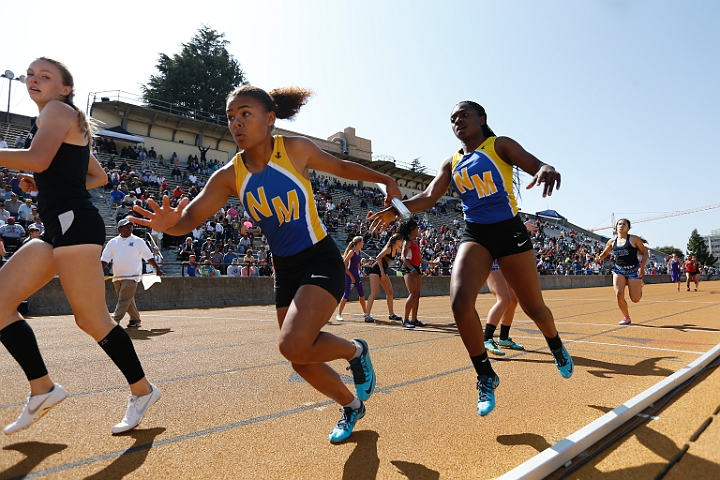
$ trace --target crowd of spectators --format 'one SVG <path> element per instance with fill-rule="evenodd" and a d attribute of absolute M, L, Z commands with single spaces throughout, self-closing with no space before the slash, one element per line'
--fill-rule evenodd
<path fill-rule="evenodd" d="M 534 225 L 539 228 L 535 233 L 531 233 L 531 238 L 535 249 L 538 270 L 541 275 L 611 275 L 613 263 L 612 259 L 605 259 L 601 264 L 595 260 L 605 246 L 605 240 L 601 241 L 590 237 L 577 231 L 549 223 L 536 220 Z M 647 275 L 667 274 L 669 257 L 665 256 L 658 257 L 651 251 L 645 270 Z"/>
<path fill-rule="evenodd" d="M 213 217 L 194 229 L 176 249 L 177 259 L 184 265 L 184 272 L 191 276 L 271 276 L 273 272 L 270 252 L 259 228 L 253 224 L 247 212 L 240 212 L 231 204 L 216 213 Z"/>
<path fill-rule="evenodd" d="M 184 197 L 193 198 L 198 195 L 205 184 L 199 175 L 209 175 L 223 166 L 223 162 L 206 159 L 207 148 L 201 150 L 201 158 L 190 156 L 186 165 L 182 167 L 175 151 L 169 158 L 168 162 L 180 183 L 171 188 L 168 181 L 157 167 L 168 163 L 153 148 L 123 147 L 120 151 L 120 157 L 116 159 L 117 147 L 111 138 L 99 138 L 93 144 L 94 153 L 109 153 L 102 165 L 108 177 L 108 190 L 115 221 L 136 214 L 133 210 L 134 205 L 149 209 L 148 199 L 159 200 L 162 195 L 168 195 L 174 207 Z M 239 269 L 231 268 L 229 273 L 248 276 L 272 274 L 269 252 L 264 238 L 257 227 L 252 227 L 247 211 L 240 213 L 235 206 L 229 205 L 192 231 L 191 237 L 193 254 L 199 259 L 197 275 L 211 276 L 226 273 L 233 263 L 239 265 Z M 18 175 L 1 168 L 0 203 L 0 259 L 17 249 L 22 243 L 42 233 L 43 229 L 34 200 L 38 192 L 27 195 L 20 189 Z M 182 250 L 182 243 L 178 249 L 178 259 L 186 263 L 191 260 Z M 149 231 L 154 239 L 162 241 L 162 233 Z M 254 237 L 259 234 L 258 242 Z"/>
<path fill-rule="evenodd" d="M 19 188 L 20 181 L 17 173 L 12 173 L 4 167 L 0 172 L 0 265 L 5 256 L 12 253 L 23 244 L 42 233 L 44 228 L 36 206 L 36 198 L 37 192 L 28 195 Z"/>
<path fill-rule="evenodd" d="M 168 195 L 174 207 L 184 196 L 191 199 L 197 196 L 205 185 L 204 179 L 223 166 L 224 162 L 206 159 L 207 148 L 200 149 L 201 155 L 189 155 L 183 166 L 175 152 L 166 159 L 153 148 L 124 146 L 119 152 L 112 138 L 96 139 L 93 145 L 94 151 L 111 154 L 103 166 L 108 176 L 108 189 L 116 221 L 134 214 L 133 205 L 149 209 L 148 200 Z M 184 272 L 191 276 L 272 276 L 271 253 L 258 228 L 253 226 L 249 215 L 230 204 L 197 228 L 176 246 L 163 241 L 164 248 L 174 247 Z M 392 224 L 386 232 L 370 233 L 367 212 L 383 208 L 383 195 L 379 189 L 347 182 L 312 171 L 310 179 L 318 212 L 331 235 L 340 240 L 345 233 L 347 243 L 355 236 L 362 236 L 365 242 L 363 263 L 367 267 L 374 262 L 374 256 L 398 227 Z M 536 220 L 537 232 L 531 233 L 539 274 L 544 275 L 595 275 L 608 274 L 613 266 L 610 259 L 599 265 L 595 260 L 605 243 L 568 228 Z M 450 204 L 440 203 L 430 209 L 416 214 L 420 233 L 418 242 L 423 262 L 422 273 L 427 276 L 450 275 L 463 229 L 463 222 L 447 216 L 450 211 L 456 211 Z M 22 243 L 42 233 L 43 229 L 35 204 L 36 191 L 29 195 L 20 190 L 18 176 L 3 168 L 0 189 L 0 255 L 17 249 Z M 651 256 L 646 268 L 647 275 L 667 273 L 667 260 Z M 171 168 L 170 178 L 174 185 L 161 173 L 160 166 Z M 710 275 L 717 274 L 717 269 L 703 267 L 703 273 Z M 150 231 L 158 240 L 162 240 L 162 234 Z"/>

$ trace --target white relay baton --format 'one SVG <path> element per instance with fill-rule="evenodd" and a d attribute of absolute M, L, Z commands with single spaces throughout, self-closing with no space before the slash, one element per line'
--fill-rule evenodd
<path fill-rule="evenodd" d="M 407 219 L 411 218 L 412 214 L 400 199 L 394 196 L 391 201 L 392 206 L 397 210 L 399 214 L 403 219 Z M 387 196 L 386 186 L 384 184 L 378 183 L 377 186 L 380 191 L 386 196 Z"/>

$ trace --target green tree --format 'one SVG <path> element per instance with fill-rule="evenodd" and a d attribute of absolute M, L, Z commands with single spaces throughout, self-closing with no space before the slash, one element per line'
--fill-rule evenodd
<path fill-rule="evenodd" d="M 656 250 L 671 256 L 676 253 L 680 259 L 684 259 L 684 253 L 679 249 L 673 246 L 665 246 L 661 247 L 655 247 L 654 250 Z"/>
<path fill-rule="evenodd" d="M 692 254 L 696 256 L 696 260 L 703 265 L 714 265 L 718 259 L 709 253 L 706 241 L 701 237 L 696 228 L 692 232 L 687 245 L 688 254 Z"/>
<path fill-rule="evenodd" d="M 166 102 L 180 108 L 178 113 L 194 116 L 201 116 L 200 111 L 217 120 L 225 119 L 225 98 L 234 88 L 247 83 L 246 77 L 237 60 L 225 48 L 230 42 L 224 39 L 226 35 L 203 25 L 189 42 L 183 44 L 181 53 L 169 56 L 161 52 L 157 67 L 159 75 L 152 75 L 147 85 L 142 87 L 144 100 L 155 107 L 159 106 L 156 101 Z"/>
<path fill-rule="evenodd" d="M 410 171 L 415 172 L 422 173 L 426 170 L 425 166 L 421 165 L 420 161 L 420 157 L 419 157 L 412 160 L 410 166 Z"/>

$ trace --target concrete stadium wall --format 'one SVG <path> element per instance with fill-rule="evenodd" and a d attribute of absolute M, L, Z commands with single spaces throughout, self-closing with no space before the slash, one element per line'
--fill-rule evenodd
<path fill-rule="evenodd" d="M 151 310 L 185 308 L 207 308 L 229 306 L 256 305 L 273 305 L 274 301 L 273 279 L 269 277 L 221 277 L 217 278 L 183 277 L 165 277 L 161 283 L 153 285 L 151 289 L 146 292 L 140 284 L 135 297 L 139 310 Z M 71 309 L 59 281 L 56 277 L 46 286 L 29 298 L 30 315 L 50 315 L 71 314 Z M 540 276 L 541 288 L 545 290 L 612 286 L 612 276 Z M 425 296 L 435 296 L 450 295 L 450 277 L 423 277 L 422 293 Z M 407 298 L 407 291 L 402 277 L 394 276 L 391 279 L 395 298 Z M 111 312 L 116 303 L 116 295 L 112 282 L 106 281 L 106 304 Z M 668 283 L 670 279 L 669 275 L 647 275 L 644 283 Z M 363 277 L 363 285 L 366 297 L 371 294 L 369 279 Z M 357 300 L 357 292 L 353 289 L 350 298 L 351 302 Z M 484 285 L 479 293 L 489 293 L 488 286 Z M 385 299 L 384 292 L 381 287 L 378 299 Z M 700 280 L 705 281 L 707 276 L 702 276 Z"/>

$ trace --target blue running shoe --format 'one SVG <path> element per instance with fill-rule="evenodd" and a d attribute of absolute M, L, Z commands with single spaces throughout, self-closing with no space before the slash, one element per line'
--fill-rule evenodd
<path fill-rule="evenodd" d="M 565 378 L 569 378 L 572 376 L 574 368 L 574 364 L 572 359 L 567 351 L 563 345 L 560 349 L 555 350 L 551 350 L 555 363 L 561 375 Z"/>
<path fill-rule="evenodd" d="M 498 347 L 497 342 L 496 344 L 494 340 L 488 340 L 484 342 L 485 350 L 498 356 L 504 356 L 505 352 Z"/>
<path fill-rule="evenodd" d="M 415 327 L 415 325 L 410 321 L 403 321 L 401 325 L 403 328 L 408 329 L 414 329 Z"/>
<path fill-rule="evenodd" d="M 494 377 L 482 376 L 478 377 L 477 387 L 479 391 L 477 407 L 478 405 L 478 414 L 484 416 L 490 413 L 495 407 L 495 398 L 494 391 L 500 383 L 500 378 L 496 375 Z"/>
<path fill-rule="evenodd" d="M 413 326 L 418 327 L 425 327 L 426 325 L 425 323 L 420 321 L 417 319 L 416 319 L 411 322 L 410 322 Z"/>
<path fill-rule="evenodd" d="M 508 349 L 517 350 L 524 350 L 524 346 L 516 343 L 510 338 L 509 338 L 505 340 L 499 338 L 498 345 L 501 347 L 510 348 Z"/>
<path fill-rule="evenodd" d="M 357 338 L 352 340 L 360 344 L 363 350 L 359 357 L 350 360 L 350 366 L 346 368 L 352 371 L 357 397 L 362 401 L 368 400 L 374 391 L 376 384 L 376 375 L 370 358 L 368 345 L 364 340 Z"/>
<path fill-rule="evenodd" d="M 389 320 L 394 321 L 401 321 L 403 320 L 402 317 L 399 316 L 395 314 L 389 315 Z"/>
<path fill-rule="evenodd" d="M 350 407 L 345 407 L 340 410 L 342 413 L 342 417 L 331 433 L 329 435 L 329 439 L 331 443 L 338 443 L 343 441 L 350 437 L 354 428 L 356 421 L 364 417 L 366 410 L 364 405 L 361 401 L 361 405 L 357 410 Z"/>

